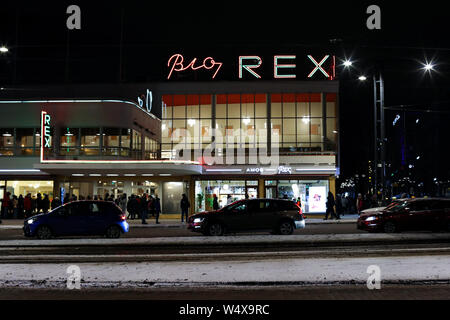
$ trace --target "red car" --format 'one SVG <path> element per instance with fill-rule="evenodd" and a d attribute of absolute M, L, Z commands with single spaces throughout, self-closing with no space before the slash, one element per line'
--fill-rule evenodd
<path fill-rule="evenodd" d="M 389 233 L 413 230 L 431 230 L 433 231 L 446 230 L 450 231 L 450 199 L 434 198 L 417 198 L 413 199 L 401 199 L 394 202 L 381 211 L 375 212 L 362 213 L 357 222 L 357 228 L 371 232 L 383 231 Z"/>

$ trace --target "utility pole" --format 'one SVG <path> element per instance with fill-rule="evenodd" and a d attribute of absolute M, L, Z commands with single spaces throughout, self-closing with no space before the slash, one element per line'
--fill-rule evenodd
<path fill-rule="evenodd" d="M 385 128 L 384 105 L 385 105 L 384 98 L 384 81 L 381 74 L 378 75 L 378 79 L 374 73 L 373 77 L 374 97 L 374 167 L 374 191 L 377 195 L 379 190 L 378 184 L 381 184 L 382 197 L 382 201 L 384 201 L 385 193 Z"/>

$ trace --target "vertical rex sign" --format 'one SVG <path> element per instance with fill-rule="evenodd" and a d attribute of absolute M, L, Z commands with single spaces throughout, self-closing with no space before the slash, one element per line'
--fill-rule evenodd
<path fill-rule="evenodd" d="M 50 127 L 51 129 L 50 123 L 51 119 L 50 115 L 48 115 L 46 111 L 41 111 L 41 148 L 40 152 L 41 156 L 41 163 L 44 159 L 44 150 L 51 147 L 51 136 Z"/>

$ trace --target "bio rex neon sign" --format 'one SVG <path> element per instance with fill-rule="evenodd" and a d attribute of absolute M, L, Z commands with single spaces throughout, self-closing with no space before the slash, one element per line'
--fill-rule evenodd
<path fill-rule="evenodd" d="M 177 53 L 170 57 L 167 64 L 169 71 L 167 79 L 170 80 L 174 73 L 178 73 L 201 70 L 209 71 L 212 79 L 215 79 L 224 64 L 210 56 L 203 59 L 194 58 L 187 62 L 182 54 Z M 311 55 L 306 55 L 305 59 L 305 63 L 311 67 L 310 72 L 304 75 L 308 78 L 312 78 L 316 75 L 321 75 L 330 80 L 335 79 L 335 57 L 328 55 L 321 57 L 321 59 L 317 59 Z M 297 67 L 295 62 L 297 55 L 273 55 L 273 79 L 295 79 L 297 76 L 295 72 Z M 260 56 L 254 55 L 244 55 L 238 57 L 237 72 L 239 79 L 244 79 L 244 74 L 257 79 L 261 79 L 261 70 L 260 68 L 263 64 L 263 60 Z M 325 68 L 324 63 L 329 62 L 331 67 Z"/>

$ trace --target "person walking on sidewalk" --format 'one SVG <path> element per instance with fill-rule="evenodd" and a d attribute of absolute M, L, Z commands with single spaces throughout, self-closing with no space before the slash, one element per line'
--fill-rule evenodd
<path fill-rule="evenodd" d="M 362 195 L 363 194 L 359 193 L 357 198 L 356 205 L 357 214 L 360 215 L 360 213 L 363 209 L 363 200 Z"/>
<path fill-rule="evenodd" d="M 51 202 L 51 210 L 52 210 L 60 206 L 61 206 L 61 202 L 59 198 L 60 197 L 55 197 Z"/>
<path fill-rule="evenodd" d="M 125 193 L 124 192 L 121 196 L 119 203 L 119 206 L 124 214 L 126 215 L 127 209 L 127 194 Z"/>
<path fill-rule="evenodd" d="M 217 194 L 213 194 L 213 208 L 214 210 L 218 210 L 219 208 L 218 199 L 216 195 Z"/>
<path fill-rule="evenodd" d="M 8 215 L 10 210 L 11 205 L 11 201 L 10 197 L 11 193 L 10 192 L 6 192 L 4 195 L 2 202 L 1 213 L 1 217 L 3 218 L 7 218 Z"/>
<path fill-rule="evenodd" d="M 326 214 L 324 220 L 328 220 L 329 213 L 331 218 L 334 217 L 337 219 L 339 219 L 336 215 L 334 210 L 335 202 L 334 197 L 331 191 L 329 191 L 328 194 L 326 205 Z"/>
<path fill-rule="evenodd" d="M 154 207 L 156 218 L 156 224 L 159 224 L 159 217 L 161 210 L 160 200 L 158 196 L 159 195 L 155 195 L 154 203 Z"/>
<path fill-rule="evenodd" d="M 146 220 L 148 213 L 148 205 L 147 196 L 146 194 L 142 194 L 144 195 L 140 198 L 138 198 L 139 202 L 139 207 L 141 214 L 141 223 L 143 224 L 147 224 Z"/>
<path fill-rule="evenodd" d="M 184 221 L 184 217 L 186 217 L 186 223 L 188 219 L 188 210 L 190 206 L 189 200 L 188 199 L 185 193 L 184 195 L 183 193 L 182 198 L 180 203 L 181 211 L 181 220 L 182 224 Z"/>
<path fill-rule="evenodd" d="M 25 216 L 23 217 L 28 218 L 32 216 L 33 207 L 32 206 L 32 202 L 31 193 L 29 193 L 25 196 L 24 200 L 24 204 Z"/>
<path fill-rule="evenodd" d="M 16 195 L 13 195 L 12 203 L 13 213 L 12 217 L 13 219 L 17 219 L 18 217 L 18 199 Z"/>
<path fill-rule="evenodd" d="M 46 194 L 44 194 L 44 198 L 42 200 L 42 207 L 43 213 L 47 213 L 50 207 L 50 203 L 49 196 Z"/>

